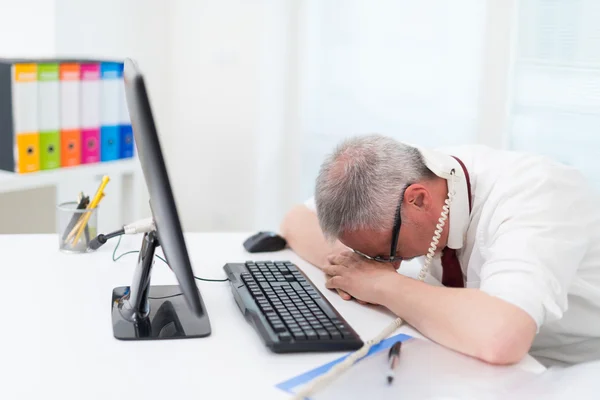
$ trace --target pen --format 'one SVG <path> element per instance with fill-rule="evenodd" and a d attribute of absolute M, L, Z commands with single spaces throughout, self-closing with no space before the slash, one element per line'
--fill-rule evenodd
<path fill-rule="evenodd" d="M 388 384 L 392 384 L 394 377 L 394 370 L 398 364 L 402 342 L 398 341 L 391 347 L 388 355 L 389 369 L 387 375 L 387 380 Z"/>
<path fill-rule="evenodd" d="M 98 204 L 103 197 L 103 191 L 110 179 L 108 176 L 104 176 L 100 185 L 93 199 L 89 205 L 88 209 L 92 210 L 96 208 Z M 86 225 L 91 215 L 90 213 L 86 213 L 84 217 L 81 222 L 82 223 L 78 228 L 75 234 L 75 237 L 72 244 L 76 244 L 79 240 L 80 237 L 83 232 Z M 72 237 L 70 234 L 67 240 L 68 240 Z"/>
<path fill-rule="evenodd" d="M 64 232 L 63 233 L 63 241 L 65 241 L 70 231 L 74 228 L 78 221 L 81 215 L 81 213 L 74 213 L 71 219 Z M 78 204 L 76 208 L 77 210 L 81 210 L 86 208 L 88 204 L 84 202 L 84 198 L 82 192 L 78 197 Z"/>

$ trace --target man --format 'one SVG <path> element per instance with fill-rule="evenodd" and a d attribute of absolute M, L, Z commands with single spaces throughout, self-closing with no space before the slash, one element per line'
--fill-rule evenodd
<path fill-rule="evenodd" d="M 577 170 L 538 156 L 495 150 L 482 146 L 465 146 L 442 151 L 418 149 L 379 135 L 370 135 L 346 140 L 323 163 L 317 181 L 314 200 L 290 210 L 282 223 L 281 232 L 291 246 L 302 258 L 319 267 L 328 275 L 326 287 L 337 290 L 343 298 L 385 306 L 432 340 L 455 350 L 495 364 L 516 363 L 528 352 L 545 365 L 565 365 L 600 358 L 600 203 Z M 403 260 L 426 255 L 432 244 L 449 191 L 453 194 L 447 220 L 439 232 L 439 242 L 429 271 L 424 282 L 396 273 Z"/>

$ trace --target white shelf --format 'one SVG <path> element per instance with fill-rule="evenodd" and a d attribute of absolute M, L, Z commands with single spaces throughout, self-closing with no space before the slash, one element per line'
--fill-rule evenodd
<path fill-rule="evenodd" d="M 131 159 L 118 160 L 58 169 L 47 171 L 43 171 L 27 174 L 20 174 L 3 171 L 0 171 L 0 193 L 5 193 L 45 187 L 54 186 L 59 184 L 67 180 L 96 175 L 119 175 L 133 173 L 139 169 L 139 163 L 137 158 L 129 158 Z"/>

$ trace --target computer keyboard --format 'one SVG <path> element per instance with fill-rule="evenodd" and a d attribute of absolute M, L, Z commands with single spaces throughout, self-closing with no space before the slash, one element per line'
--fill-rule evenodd
<path fill-rule="evenodd" d="M 354 350 L 360 348 L 363 343 L 360 338 L 313 284 L 294 264 L 288 261 L 249 261 L 245 263 L 228 263 L 223 267 L 230 280 L 230 284 L 236 301 L 242 312 L 268 347 L 276 353 L 303 352 L 340 351 Z"/>

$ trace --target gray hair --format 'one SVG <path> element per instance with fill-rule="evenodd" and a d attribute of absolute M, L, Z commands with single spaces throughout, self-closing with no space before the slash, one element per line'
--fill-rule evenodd
<path fill-rule="evenodd" d="M 432 176 L 432 172 L 427 168 L 419 150 L 390 138 L 376 134 L 351 138 L 342 142 L 323 162 L 316 182 L 315 199 L 320 226 L 326 237 L 331 240 L 339 237 L 342 232 L 360 229 L 391 229 L 396 208 L 399 203 L 403 187 Z"/>

